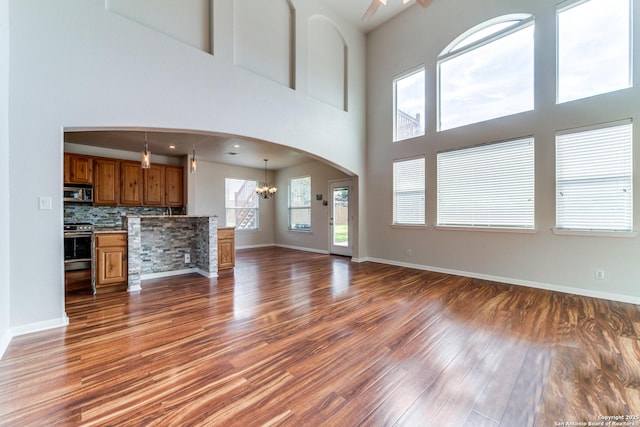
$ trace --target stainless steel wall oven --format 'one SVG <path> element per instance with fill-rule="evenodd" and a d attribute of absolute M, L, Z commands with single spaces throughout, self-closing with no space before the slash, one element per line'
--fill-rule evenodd
<path fill-rule="evenodd" d="M 77 224 L 64 224 L 64 255 L 65 271 L 91 269 L 91 252 L 93 228 L 92 224 L 82 223 Z"/>

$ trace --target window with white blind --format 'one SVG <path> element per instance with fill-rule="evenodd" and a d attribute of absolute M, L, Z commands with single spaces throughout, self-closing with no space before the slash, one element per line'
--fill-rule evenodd
<path fill-rule="evenodd" d="M 631 4 L 630 0 L 595 0 L 581 1 L 571 0 L 561 4 L 557 9 L 558 77 L 557 99 L 560 103 L 631 87 L 631 54 L 632 50 Z"/>
<path fill-rule="evenodd" d="M 425 157 L 419 157 L 416 158 L 393 161 L 393 224 L 400 225 L 425 225 Z"/>
<path fill-rule="evenodd" d="M 534 169 L 534 138 L 529 137 L 520 139 L 437 153 L 438 226 L 522 229 L 534 229 L 534 198 L 535 194 Z"/>
<path fill-rule="evenodd" d="M 632 163 L 632 125 L 629 120 L 612 126 L 559 133 L 556 137 L 556 227 L 561 230 L 624 231 L 632 231 L 633 202 L 632 185 L 633 178 Z"/>
<path fill-rule="evenodd" d="M 311 231 L 311 176 L 291 179 L 289 183 L 289 229 L 300 231 Z"/>

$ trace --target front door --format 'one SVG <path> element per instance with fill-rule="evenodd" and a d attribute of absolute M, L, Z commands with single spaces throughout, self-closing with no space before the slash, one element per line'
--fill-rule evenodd
<path fill-rule="evenodd" d="M 352 246 L 351 237 L 352 233 L 351 226 L 351 210 L 349 206 L 349 202 L 351 187 L 351 181 L 330 182 L 330 240 L 330 252 L 337 255 L 352 256 Z"/>

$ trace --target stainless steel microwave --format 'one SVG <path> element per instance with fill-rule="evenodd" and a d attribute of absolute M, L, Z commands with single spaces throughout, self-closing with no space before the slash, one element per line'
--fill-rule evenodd
<path fill-rule="evenodd" d="M 74 186 L 65 185 L 63 191 L 63 202 L 86 203 L 90 204 L 93 203 L 93 187 L 89 186 L 73 185 Z"/>

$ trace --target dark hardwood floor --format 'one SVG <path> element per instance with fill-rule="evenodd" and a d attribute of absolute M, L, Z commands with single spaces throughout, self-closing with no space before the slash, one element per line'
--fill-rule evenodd
<path fill-rule="evenodd" d="M 68 327 L 14 338 L 0 363 L 0 426 L 111 425 L 126 426 L 149 425 L 435 426 L 554 426 L 564 422 L 596 422 L 607 416 L 640 416 L 640 307 L 632 305 L 372 263 L 352 264 L 350 259 L 275 248 L 238 251 L 236 272 L 212 279 L 191 275 L 144 282 L 140 294 L 70 295 L 67 300 Z"/>

